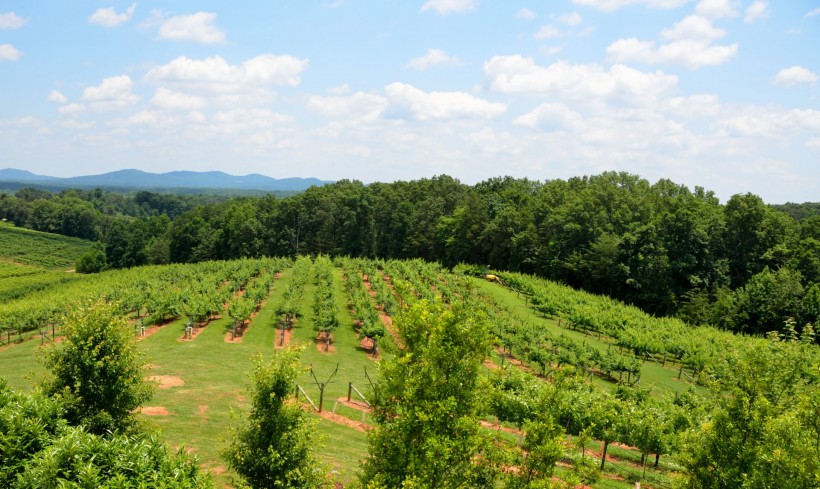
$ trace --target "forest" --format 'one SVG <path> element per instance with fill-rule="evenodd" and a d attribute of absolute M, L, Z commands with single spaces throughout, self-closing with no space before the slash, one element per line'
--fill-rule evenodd
<path fill-rule="evenodd" d="M 632 173 L 606 172 L 598 175 L 545 181 L 499 177 L 468 186 L 446 175 L 420 180 L 367 184 L 357 181 L 340 181 L 285 198 L 158 194 L 145 191 L 123 194 L 99 190 L 52 193 L 31 188 L 0 194 L 0 217 L 18 226 L 99 241 L 99 245 L 78 260 L 77 271 L 89 272 L 151 264 L 185 263 L 246 257 L 318 255 L 390 259 L 421 258 L 451 267 L 461 263 L 540 276 L 593 293 L 604 294 L 658 316 L 674 315 L 691 324 L 709 324 L 727 330 L 752 334 L 782 331 L 789 317 L 798 327 L 820 320 L 820 206 L 812 203 L 771 206 L 754 194 L 737 194 L 723 204 L 713 193 L 700 187 L 691 189 L 665 179 L 652 183 Z"/>

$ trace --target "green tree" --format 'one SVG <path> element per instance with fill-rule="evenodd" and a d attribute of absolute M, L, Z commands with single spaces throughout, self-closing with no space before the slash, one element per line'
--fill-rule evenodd
<path fill-rule="evenodd" d="M 713 386 L 713 396 L 708 418 L 689 437 L 683 449 L 683 461 L 689 472 L 688 487 L 697 488 L 814 488 L 820 481 L 820 425 L 817 421 L 820 392 L 818 388 L 818 366 L 816 347 L 798 342 L 756 340 L 744 349 L 728 352 L 726 376 Z"/>
<path fill-rule="evenodd" d="M 319 488 L 328 485 L 325 476 L 314 456 L 314 428 L 307 414 L 297 404 L 285 402 L 294 393 L 296 378 L 302 369 L 299 362 L 299 350 L 289 348 L 279 353 L 269 362 L 265 362 L 261 355 L 255 356 L 249 391 L 251 399 L 251 410 L 247 418 L 237 427 L 231 427 L 230 443 L 223 455 L 229 464 L 251 488 Z"/>
<path fill-rule="evenodd" d="M 104 250 L 99 247 L 93 247 L 76 260 L 75 268 L 77 273 L 97 273 L 106 268 L 106 256 Z"/>
<path fill-rule="evenodd" d="M 27 394 L 14 391 L 0 378 L 0 487 L 13 489 L 58 488 L 77 488 L 122 489 L 156 487 L 187 489 L 212 487 L 210 477 L 202 472 L 198 464 L 181 449 L 173 453 L 155 436 L 147 433 L 94 435 L 86 431 L 84 427 L 69 426 L 63 417 L 66 412 L 66 399 L 58 397 L 47 397 L 38 392 Z"/>
<path fill-rule="evenodd" d="M 66 419 L 73 424 L 83 424 L 93 433 L 104 433 L 110 430 L 116 431 L 129 427 L 133 421 L 133 411 L 151 397 L 151 387 L 143 381 L 143 369 L 145 361 L 124 318 L 118 316 L 114 305 L 101 302 L 70 307 L 63 318 L 64 340 L 46 352 L 44 363 L 50 373 L 42 385 L 45 394 L 64 396 L 68 401 Z"/>
<path fill-rule="evenodd" d="M 369 451 L 361 475 L 362 484 L 370 488 L 456 488 L 479 487 L 492 481 L 478 481 L 479 474 L 485 474 L 477 457 L 484 442 L 477 420 L 481 399 L 479 388 L 481 364 L 488 347 L 487 321 L 468 306 L 456 305 L 449 311 L 442 305 L 420 300 L 396 319 L 405 348 L 397 356 L 382 363 L 379 378 L 374 394 L 374 415 L 378 425 L 369 435 Z"/>

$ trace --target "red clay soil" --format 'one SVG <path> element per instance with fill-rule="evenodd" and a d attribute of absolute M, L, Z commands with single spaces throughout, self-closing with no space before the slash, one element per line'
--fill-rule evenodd
<path fill-rule="evenodd" d="M 486 367 L 491 370 L 496 370 L 500 368 L 500 366 L 492 361 L 488 359 L 485 359 L 483 363 L 485 367 Z"/>
<path fill-rule="evenodd" d="M 360 347 L 368 352 L 367 357 L 368 358 L 375 361 L 381 360 L 381 353 L 374 356 L 373 353 L 373 345 L 374 343 L 372 339 L 365 337 L 361 337 L 359 344 Z"/>
<path fill-rule="evenodd" d="M 195 340 L 198 335 L 204 330 L 208 323 L 207 322 L 203 323 L 194 323 L 191 338 L 187 340 L 184 331 L 182 337 L 178 338 L 178 341 L 184 342 L 191 341 Z M 210 318 L 215 320 L 215 317 Z"/>
<path fill-rule="evenodd" d="M 334 400 L 338 403 L 359 411 L 362 411 L 367 413 L 371 413 L 371 408 L 362 401 L 352 399 L 348 402 L 346 397 L 341 397 Z"/>
<path fill-rule="evenodd" d="M 241 343 L 243 339 L 245 334 L 250 327 L 250 320 L 246 320 L 237 326 L 236 335 L 233 339 L 232 337 L 232 333 L 230 330 L 226 332 L 225 336 L 224 341 L 230 343 Z"/>
<path fill-rule="evenodd" d="M 153 382 L 158 382 L 158 389 L 169 389 L 175 387 L 180 387 L 185 385 L 184 379 L 175 376 L 171 376 L 164 375 L 160 376 L 152 376 L 146 377 L 146 380 Z"/>
<path fill-rule="evenodd" d="M 372 428 L 372 426 L 365 423 L 360 422 L 352 420 L 346 417 L 333 413 L 329 411 L 324 411 L 316 414 L 323 418 L 333 422 L 337 424 L 343 425 L 355 429 L 361 432 L 365 432 Z"/>
<path fill-rule="evenodd" d="M 325 333 L 319 332 L 315 339 L 317 351 L 328 354 L 335 353 L 336 351 L 335 347 L 333 343 L 332 334 L 331 337 L 331 342 L 329 346 L 325 344 Z"/>
<path fill-rule="evenodd" d="M 281 332 L 281 328 L 277 328 L 277 332 L 275 336 L 274 343 L 274 347 L 277 349 L 282 349 L 286 347 L 290 344 L 292 340 L 293 332 L 292 328 L 290 329 L 286 329 L 284 339 L 284 345 L 280 345 Z"/>
<path fill-rule="evenodd" d="M 165 407 L 161 406 L 144 406 L 139 408 L 139 412 L 145 415 L 150 416 L 169 416 L 170 412 Z"/>

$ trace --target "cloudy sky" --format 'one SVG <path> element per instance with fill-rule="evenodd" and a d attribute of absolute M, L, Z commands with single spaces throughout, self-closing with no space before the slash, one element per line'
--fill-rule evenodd
<path fill-rule="evenodd" d="M 754 192 L 771 203 L 820 200 L 820 0 L 467 0 L 187 1 L 56 1 L 0 0 L 0 168 L 12 167 L 60 177 L 132 168 L 156 172 L 176 170 L 220 170 L 235 174 L 260 173 L 278 178 L 295 176 L 384 182 L 448 174 L 470 184 L 489 177 L 507 175 L 542 180 L 617 170 L 714 190 L 723 201 L 735 193 Z"/>

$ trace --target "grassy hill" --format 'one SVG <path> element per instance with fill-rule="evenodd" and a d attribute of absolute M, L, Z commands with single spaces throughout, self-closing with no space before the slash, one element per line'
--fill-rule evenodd
<path fill-rule="evenodd" d="M 76 259 L 92 247 L 93 243 L 85 240 L 54 234 L 35 231 L 16 227 L 3 221 L 0 225 L 0 261 L 10 262 L 52 270 L 64 270 L 73 269 Z"/>
<path fill-rule="evenodd" d="M 212 319 L 192 340 L 183 340 L 187 318 L 183 317 L 151 327 L 141 345 L 150 362 L 144 376 L 158 383 L 155 396 L 142 408 L 145 422 L 158 427 L 172 446 L 183 446 L 198 456 L 203 465 L 213 470 L 220 488 L 229 483 L 230 476 L 220 455 L 236 416 L 248 408 L 246 385 L 252 356 L 260 352 L 267 357 L 274 354 L 278 340 L 276 309 L 292 279 L 293 268 L 285 268 L 278 276 L 269 295 L 239 341 L 230 341 L 231 321 L 226 315 Z M 367 453 L 366 429 L 373 422 L 361 398 L 354 391 L 351 403 L 346 402 L 350 383 L 368 397 L 370 381 L 376 381 L 378 363 L 360 343 L 344 286 L 343 269 L 335 268 L 334 285 L 340 325 L 333 335 L 333 348 L 327 353 L 317 339 L 310 310 L 318 287 L 309 280 L 299 304 L 305 315 L 297 321 L 288 341 L 303 347 L 302 361 L 306 369 L 298 381 L 303 390 L 299 399 L 307 406 L 307 396 L 317 406 L 321 395 L 315 379 L 323 383 L 330 379 L 324 392 L 323 414 L 314 413 L 324 446 L 319 455 L 329 466 L 336 480 L 345 485 L 353 481 L 360 462 Z M 535 314 L 525 298 L 500 285 L 469 278 L 470 283 L 508 312 L 513 322 L 525 321 L 560 335 L 570 336 L 602 350 L 610 348 L 611 341 L 562 328 L 556 318 Z M 33 379 L 44 373 L 35 353 L 50 344 L 37 333 L 29 341 L 0 347 L 0 362 L 3 374 L 13 387 L 30 388 Z M 607 476 L 591 487 L 625 488 L 633 485 L 620 479 L 635 478 L 638 453 L 617 447 Z M 660 367 L 647 362 L 642 385 L 655 387 L 655 394 L 672 395 L 688 388 L 690 384 L 676 379 L 677 366 Z M 99 281 L 126 287 L 132 283 L 139 269 L 131 269 L 88 276 L 60 273 L 75 277 L 77 285 Z M 668 473 L 678 468 L 665 465 L 651 474 L 652 487 L 668 487 Z M 521 365 L 513 356 L 501 360 L 497 353 L 487 358 L 488 375 L 503 362 Z M 498 433 L 514 444 L 519 433 L 514 426 L 503 426 Z M 47 302 L 51 290 L 31 291 L 26 298 Z M 389 333 L 384 339 L 382 353 L 387 357 L 396 347 Z M 595 378 L 594 384 L 610 390 L 614 385 Z M 152 267 L 150 275 L 159 276 L 164 267 Z M 391 273 L 395 281 L 401 274 L 395 268 Z M 596 450 L 598 441 L 590 441 L 589 447 Z M 444 282 L 438 282 L 437 290 L 444 289 Z M 488 418 L 488 429 L 496 430 Z M 61 300 L 73 300 L 64 295 Z"/>

